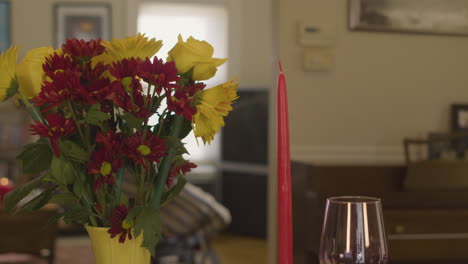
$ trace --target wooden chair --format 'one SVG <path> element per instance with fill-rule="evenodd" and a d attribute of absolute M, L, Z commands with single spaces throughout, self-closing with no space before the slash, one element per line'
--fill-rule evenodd
<path fill-rule="evenodd" d="M 7 214 L 5 210 L 0 206 L 0 253 L 21 253 L 34 255 L 47 260 L 49 264 L 53 264 L 55 255 L 55 243 L 57 231 L 57 223 L 49 224 L 48 220 L 57 213 L 56 207 L 48 207 L 34 212 L 20 213 L 12 216 Z"/>

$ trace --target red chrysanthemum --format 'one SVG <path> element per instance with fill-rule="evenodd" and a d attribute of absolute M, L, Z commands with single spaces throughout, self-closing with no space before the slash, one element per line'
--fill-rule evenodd
<path fill-rule="evenodd" d="M 107 133 L 103 132 L 98 132 L 96 135 L 96 142 L 102 144 L 104 148 L 108 149 L 113 152 L 118 153 L 120 150 L 120 146 L 121 148 L 123 138 L 121 133 L 117 133 L 113 131 L 108 131 Z"/>
<path fill-rule="evenodd" d="M 41 92 L 35 97 L 33 99 L 35 106 L 46 106 L 42 111 L 46 112 L 52 108 L 61 105 L 65 101 L 73 98 L 74 96 L 73 91 L 80 91 L 83 87 L 80 82 L 80 78 L 81 74 L 76 71 L 66 70 L 62 72 L 56 72 L 52 82 L 45 81 L 41 88 Z"/>
<path fill-rule="evenodd" d="M 197 165 L 193 163 L 186 160 L 181 159 L 180 161 L 176 161 L 171 165 L 166 183 L 166 184 L 168 188 L 172 188 L 175 178 L 179 175 L 184 175 L 189 172 L 193 169 L 197 167 Z"/>
<path fill-rule="evenodd" d="M 117 173 L 122 166 L 122 162 L 120 158 L 116 154 L 113 150 L 105 147 L 103 147 L 98 150 L 93 152 L 92 159 L 87 164 L 88 173 L 98 175 L 98 176 L 93 187 L 94 191 L 99 190 L 102 186 L 103 183 L 107 183 L 109 185 L 114 185 L 115 181 L 114 173 Z"/>
<path fill-rule="evenodd" d="M 131 240 L 132 238 L 131 229 L 134 223 L 126 221 L 126 218 L 128 214 L 128 208 L 124 205 L 123 204 L 118 206 L 114 209 L 112 214 L 109 219 L 111 228 L 110 226 L 108 232 L 111 236 L 112 239 L 118 235 L 119 235 L 119 243 L 124 243 L 128 235 L 128 239 Z"/>
<path fill-rule="evenodd" d="M 76 129 L 76 123 L 72 120 L 68 120 L 58 114 L 49 114 L 44 117 L 47 121 L 48 125 L 42 123 L 37 121 L 35 123 L 30 125 L 30 129 L 31 135 L 39 135 L 40 137 L 49 138 L 53 149 L 54 154 L 58 157 L 60 156 L 60 152 L 59 148 L 57 144 L 58 140 L 63 137 L 72 134 Z"/>
<path fill-rule="evenodd" d="M 43 65 L 43 69 L 46 75 L 52 78 L 53 78 L 56 72 L 59 71 L 64 71 L 68 69 L 72 71 L 76 71 L 77 66 L 73 63 L 71 58 L 69 56 L 63 55 L 59 55 L 55 53 L 49 57 L 47 57 L 45 62 Z"/>
<path fill-rule="evenodd" d="M 138 75 L 140 66 L 140 60 L 138 60 L 134 58 L 129 58 L 131 59 L 124 59 L 121 61 L 112 64 L 112 65 L 109 69 L 109 71 L 113 77 L 114 77 L 119 80 L 121 80 L 127 77 L 129 77 L 133 78 Z"/>
<path fill-rule="evenodd" d="M 145 119 L 149 118 L 152 114 L 147 106 L 150 104 L 150 99 L 143 95 L 141 91 L 142 90 L 141 85 L 138 80 L 134 79 L 131 85 L 130 93 L 124 88 L 122 84 L 118 81 L 113 82 L 112 85 L 115 92 L 115 99 L 114 101 L 117 106 L 128 112 L 132 113 L 136 117 Z"/>
<path fill-rule="evenodd" d="M 141 164 L 145 169 L 148 169 L 146 161 L 154 162 L 158 163 L 162 157 L 166 156 L 167 145 L 166 147 L 165 140 L 161 139 L 157 136 L 150 133 L 147 133 L 145 137 L 144 137 L 142 132 L 139 131 L 134 134 L 125 140 L 124 155 L 133 161 L 135 165 Z"/>
<path fill-rule="evenodd" d="M 157 94 L 160 95 L 162 88 L 169 89 L 176 87 L 176 82 L 181 78 L 177 75 L 178 71 L 173 61 L 165 63 L 160 59 L 154 56 L 153 62 L 148 58 L 143 62 L 141 63 L 139 75 L 143 80 L 153 85 L 155 85 Z"/>
<path fill-rule="evenodd" d="M 110 84 L 109 80 L 107 79 L 99 79 L 94 81 L 88 85 L 82 85 L 81 89 L 75 91 L 75 95 L 80 98 L 78 99 L 88 105 L 99 103 L 105 100 L 113 100 L 115 93 Z"/>
<path fill-rule="evenodd" d="M 91 63 L 87 63 L 82 71 L 83 71 L 82 82 L 84 85 L 88 85 L 97 80 L 104 79 L 109 79 L 103 76 L 103 74 L 108 70 L 107 66 L 100 62 L 93 67 Z"/>
<path fill-rule="evenodd" d="M 183 115 L 186 120 L 192 121 L 192 117 L 196 114 L 196 108 L 194 103 L 195 99 L 194 95 L 197 92 L 203 90 L 206 85 L 203 83 L 198 83 L 185 87 L 181 87 L 172 92 L 175 94 L 167 94 L 167 104 L 168 110 L 175 112 L 178 115 Z"/>
<path fill-rule="evenodd" d="M 95 56 L 99 55 L 104 52 L 105 48 L 101 44 L 101 39 L 87 41 L 83 40 L 84 39 L 79 40 L 75 38 L 73 39 L 67 39 L 65 44 L 62 45 L 62 49 L 64 53 L 70 55 L 73 59 L 86 58 L 91 58 Z"/>

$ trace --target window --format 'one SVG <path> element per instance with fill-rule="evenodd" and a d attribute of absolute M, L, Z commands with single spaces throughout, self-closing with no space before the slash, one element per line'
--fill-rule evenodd
<path fill-rule="evenodd" d="M 148 36 L 163 40 L 163 46 L 156 56 L 165 59 L 169 50 L 176 44 L 178 35 L 181 34 L 185 41 L 190 35 L 199 40 L 205 40 L 215 47 L 214 57 L 219 58 L 226 58 L 228 54 L 228 14 L 227 9 L 224 5 L 212 4 L 196 4 L 153 2 L 147 2 L 140 5 L 138 20 L 138 31 L 144 33 Z M 192 132 L 184 141 L 187 143 L 186 147 L 190 154 L 190 159 L 200 164 L 217 162 L 220 158 L 221 148 L 219 136 L 216 136 L 210 146 L 204 146 L 201 140 L 197 142 Z M 221 83 L 227 80 L 227 65 L 225 64 L 219 68 L 216 76 L 212 79 L 206 82 L 208 88 Z"/>

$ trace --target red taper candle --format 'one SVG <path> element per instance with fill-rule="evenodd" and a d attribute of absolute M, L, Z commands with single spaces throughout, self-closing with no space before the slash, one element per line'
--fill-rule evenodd
<path fill-rule="evenodd" d="M 289 131 L 288 110 L 286 80 L 282 69 L 281 62 L 279 62 L 279 69 L 277 97 L 277 135 L 278 179 L 278 260 L 278 264 L 293 264 L 292 220 L 292 209 L 291 186 L 290 159 Z"/>

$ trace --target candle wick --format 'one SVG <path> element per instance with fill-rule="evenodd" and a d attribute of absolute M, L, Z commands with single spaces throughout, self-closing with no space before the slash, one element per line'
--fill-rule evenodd
<path fill-rule="evenodd" d="M 278 63 L 280 72 L 280 74 L 283 74 L 283 70 L 281 61 L 279 59 Z"/>

